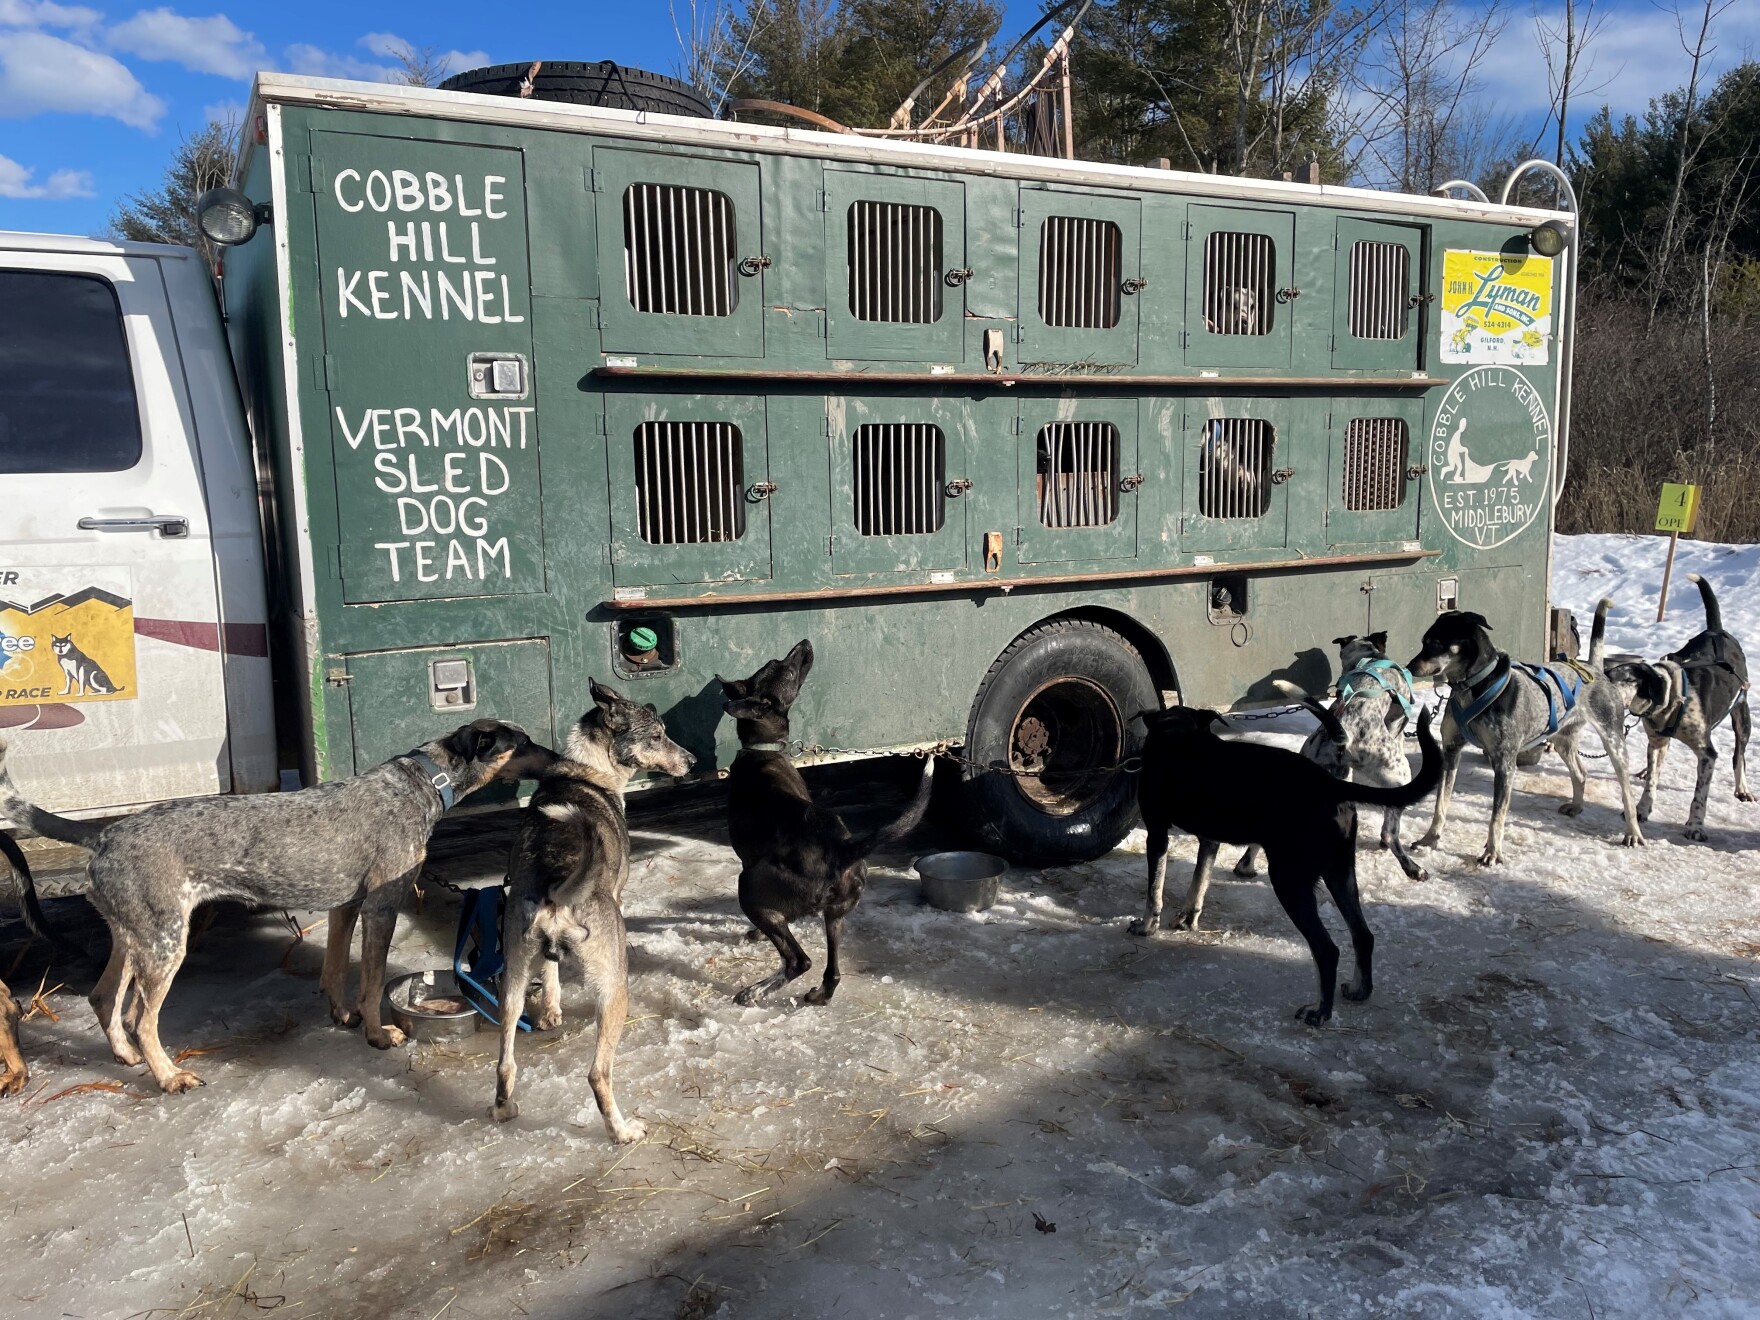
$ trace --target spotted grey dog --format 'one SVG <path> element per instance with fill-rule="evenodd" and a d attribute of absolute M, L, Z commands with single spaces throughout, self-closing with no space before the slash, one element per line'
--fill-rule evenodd
<path fill-rule="evenodd" d="M 1433 677 L 1452 686 L 1442 727 L 1444 768 L 1431 827 L 1415 846 L 1432 847 L 1439 845 L 1462 753 L 1469 740 L 1482 749 L 1494 768 L 1494 794 L 1488 839 L 1479 863 L 1488 866 L 1503 862 L 1502 839 L 1512 798 L 1518 755 L 1549 740 L 1564 759 L 1572 779 L 1573 799 L 1558 808 L 1563 815 L 1577 816 L 1584 808 L 1586 775 L 1577 744 L 1591 726 L 1602 743 L 1619 784 L 1625 821 L 1624 846 L 1643 845 L 1625 755 L 1623 693 L 1603 673 L 1605 623 L 1612 601 L 1604 598 L 1595 610 L 1588 661 L 1544 666 L 1518 664 L 1492 644 L 1490 624 L 1478 613 L 1452 610 L 1438 617 L 1425 634 L 1421 650 L 1406 667 L 1414 677 Z"/>
<path fill-rule="evenodd" d="M 117 1061 L 131 1066 L 145 1061 L 163 1091 L 177 1093 L 201 1084 L 199 1076 L 177 1066 L 158 1039 L 159 1011 L 186 951 L 191 912 L 203 903 L 226 898 L 257 906 L 331 909 L 322 985 L 338 1025 L 363 1023 L 368 1042 L 381 1049 L 404 1043 L 401 1031 L 381 1024 L 381 997 L 386 959 L 400 905 L 421 869 L 432 828 L 453 802 L 493 782 L 530 778 L 555 758 L 516 727 L 485 718 L 357 776 L 295 792 L 165 803 L 105 825 L 59 817 L 22 799 L 7 776 L 0 744 L 0 821 L 89 849 L 90 900 L 110 926 L 113 952 L 90 998 Z M 358 1011 L 344 1005 L 348 958 L 357 915 L 363 927 Z"/>
<path fill-rule="evenodd" d="M 1342 730 L 1342 742 L 1323 724 L 1308 737 L 1300 752 L 1340 778 L 1392 788 L 1402 786 L 1410 775 L 1403 734 L 1414 713 L 1411 676 L 1385 653 L 1388 633 L 1380 631 L 1365 636 L 1349 635 L 1333 639 L 1340 652 L 1340 673 L 1331 710 Z M 1391 806 L 1384 811 L 1380 847 L 1391 850 L 1404 873 L 1415 882 L 1428 879 L 1427 873 L 1405 850 L 1400 838 L 1401 807 Z M 1245 878 L 1256 874 L 1260 846 L 1255 844 L 1246 849 L 1234 870 Z"/>
<path fill-rule="evenodd" d="M 523 815 L 510 857 L 501 939 L 506 962 L 500 985 L 500 1049 L 494 1117 L 504 1122 L 517 1116 L 515 1042 L 534 963 L 543 962 L 543 1000 L 535 1026 L 543 1031 L 561 1025 L 560 960 L 565 951 L 578 959 L 595 1000 L 597 1041 L 589 1082 L 611 1140 L 620 1144 L 639 1140 L 645 1132 L 641 1123 L 624 1119 L 613 1090 L 613 1065 L 627 1013 L 627 940 L 620 899 L 628 877 L 629 839 L 622 794 L 631 778 L 642 769 L 676 777 L 687 775 L 695 759 L 670 739 L 655 706 L 632 703 L 615 690 L 588 679 L 595 706 L 574 726 L 562 755 L 538 775 L 538 789 Z"/>
<path fill-rule="evenodd" d="M 1722 627 L 1721 611 L 1710 584 L 1695 573 L 1688 578 L 1698 586 L 1706 615 L 1706 627 L 1683 646 L 1653 665 L 1640 661 L 1616 660 L 1607 666 L 1608 677 L 1623 690 L 1630 711 L 1642 721 L 1648 737 L 1649 757 L 1644 789 L 1637 807 L 1638 820 L 1649 820 L 1667 746 L 1676 739 L 1695 751 L 1698 763 L 1695 787 L 1684 832 L 1688 839 L 1706 841 L 1704 822 L 1717 755 L 1711 734 L 1728 717 L 1734 736 L 1734 789 L 1737 800 L 1754 802 L 1745 777 L 1745 755 L 1751 732 L 1751 716 L 1747 702 L 1748 670 L 1741 644 Z"/>

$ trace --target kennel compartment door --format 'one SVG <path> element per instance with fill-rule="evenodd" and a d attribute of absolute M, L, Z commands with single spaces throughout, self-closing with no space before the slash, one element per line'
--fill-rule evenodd
<path fill-rule="evenodd" d="M 607 460 L 612 524 L 611 556 L 614 582 L 619 587 L 769 580 L 772 572 L 771 508 L 779 502 L 799 519 L 813 516 L 803 504 L 810 492 L 774 487 L 769 478 L 766 403 L 763 397 L 671 394 L 607 394 L 605 401 Z"/>
<path fill-rule="evenodd" d="M 1186 408 L 1183 431 L 1185 508 L 1182 518 L 1182 549 L 1189 553 L 1241 550 L 1281 550 L 1289 546 L 1292 495 L 1323 479 L 1324 444 L 1307 445 L 1305 453 L 1292 442 L 1290 409 L 1285 402 L 1263 399 L 1221 398 L 1191 401 Z"/>
<path fill-rule="evenodd" d="M 1141 207 L 1139 200 L 1106 194 L 1022 187 L 1016 219 L 1020 227 L 1018 357 L 1022 363 L 1080 365 L 1134 365 L 1138 359 L 1139 308 L 1145 293 L 1140 269 Z"/>
<path fill-rule="evenodd" d="M 736 160 L 600 147 L 595 149 L 592 169 L 601 289 L 601 343 L 605 354 L 684 355 L 729 358 L 761 357 L 764 352 L 763 311 L 769 261 L 785 259 L 782 253 L 768 253 L 761 214 L 759 165 Z"/>
<path fill-rule="evenodd" d="M 551 743 L 555 735 L 548 643 L 543 639 L 522 640 L 356 654 L 344 657 L 354 750 L 354 773 L 360 773 L 477 719 L 488 718 L 520 725 L 536 742 Z"/>
<path fill-rule="evenodd" d="M 1198 367 L 1258 367 L 1288 369 L 1292 361 L 1294 305 L 1305 293 L 1318 297 L 1322 290 L 1302 290 L 1294 277 L 1294 217 L 1293 212 L 1192 204 L 1188 209 L 1185 317 L 1186 363 Z"/>
<path fill-rule="evenodd" d="M 968 482 L 967 455 L 974 442 L 971 406 L 962 398 L 834 397 L 825 404 L 831 467 L 830 550 L 835 574 L 852 574 L 956 571 L 966 567 L 968 512 L 977 493 Z"/>
<path fill-rule="evenodd" d="M 828 169 L 824 174 L 827 357 L 855 361 L 905 361 L 953 364 L 963 361 L 968 266 L 965 237 L 965 190 L 962 182 Z"/>
<path fill-rule="evenodd" d="M 1343 369 L 1413 371 L 1420 365 L 1419 350 L 1424 325 L 1426 268 L 1422 258 L 1422 228 L 1346 217 L 1337 220 L 1333 287 L 1332 366 Z"/>
<path fill-rule="evenodd" d="M 1017 447 L 1017 561 L 1021 564 L 1127 559 L 1137 555 L 1139 489 L 1142 481 L 1138 444 L 1138 404 L 1135 400 L 1069 399 L 1031 400 L 1021 403 Z"/>
<path fill-rule="evenodd" d="M 1330 406 L 1326 514 L 1327 545 L 1340 548 L 1357 546 L 1422 548 L 1419 541 L 1423 499 L 1423 400 L 1385 398 L 1335 399 Z"/>

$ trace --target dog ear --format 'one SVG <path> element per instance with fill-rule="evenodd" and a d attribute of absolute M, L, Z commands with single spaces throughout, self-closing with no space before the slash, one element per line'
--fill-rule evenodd
<path fill-rule="evenodd" d="M 1385 651 L 1388 639 L 1388 633 L 1384 630 L 1371 633 L 1367 636 L 1367 640 L 1379 650 Z"/>
<path fill-rule="evenodd" d="M 1461 620 L 1486 631 L 1492 631 L 1492 625 L 1481 615 L 1475 612 L 1467 611 L 1456 611 L 1457 615 Z"/>
<path fill-rule="evenodd" d="M 730 698 L 724 705 L 725 712 L 736 719 L 757 720 L 775 713 L 775 704 L 765 693 L 752 697 Z"/>
<path fill-rule="evenodd" d="M 1356 640 L 1355 634 L 1336 637 L 1331 640 L 1333 644 L 1341 648 Z"/>
<path fill-rule="evenodd" d="M 623 695 L 614 689 L 598 682 L 595 678 L 589 677 L 589 690 L 595 704 L 602 708 L 612 707 L 625 703 L 626 699 Z"/>
<path fill-rule="evenodd" d="M 750 685 L 750 681 L 745 679 L 723 679 L 719 674 L 715 674 L 714 679 L 721 687 L 725 696 L 730 699 L 739 699 L 747 695 Z"/>

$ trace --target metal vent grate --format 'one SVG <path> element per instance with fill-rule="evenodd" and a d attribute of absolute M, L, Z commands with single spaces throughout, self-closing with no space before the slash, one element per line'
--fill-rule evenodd
<path fill-rule="evenodd" d="M 1276 429 L 1267 420 L 1228 418 L 1208 421 L 1201 446 L 1198 488 L 1200 514 L 1213 519 L 1246 519 L 1264 516 L 1269 506 Z"/>
<path fill-rule="evenodd" d="M 715 190 L 654 183 L 635 183 L 624 193 L 624 250 L 627 295 L 636 311 L 674 315 L 731 316 L 737 302 L 735 259 L 738 235 L 732 198 Z"/>
<path fill-rule="evenodd" d="M 940 427 L 930 424 L 877 424 L 858 426 L 853 439 L 853 515 L 858 532 L 865 536 L 917 535 L 938 532 L 945 522 L 945 437 Z"/>
<path fill-rule="evenodd" d="M 1350 254 L 1348 278 L 1348 328 L 1352 337 L 1376 340 L 1397 340 L 1403 338 L 1407 332 L 1410 292 L 1410 253 L 1403 244 L 1362 240 L 1353 243 Z"/>
<path fill-rule="evenodd" d="M 1084 329 L 1111 329 L 1120 319 L 1122 232 L 1115 222 L 1071 216 L 1049 216 L 1040 227 L 1038 282 L 1038 313 L 1047 326 Z"/>
<path fill-rule="evenodd" d="M 1114 521 L 1118 515 L 1120 434 L 1116 425 L 1102 422 L 1060 422 L 1046 425 L 1038 432 L 1036 450 L 1036 499 L 1041 525 L 1056 529 L 1106 526 Z"/>
<path fill-rule="evenodd" d="M 647 543 L 663 545 L 735 541 L 745 532 L 744 480 L 742 434 L 737 426 L 727 423 L 685 422 L 646 422 L 637 427 L 633 436 L 639 536 Z"/>
<path fill-rule="evenodd" d="M 933 207 L 864 200 L 851 203 L 847 220 L 848 299 L 851 315 L 862 321 L 928 324 L 939 320 L 942 309 L 942 223 L 940 213 Z"/>
<path fill-rule="evenodd" d="M 1398 418 L 1359 418 L 1350 420 L 1347 427 L 1342 482 L 1342 496 L 1345 509 L 1352 511 L 1380 511 L 1398 509 L 1404 501 L 1409 437 L 1407 422 Z"/>
<path fill-rule="evenodd" d="M 1232 336 L 1262 336 L 1271 333 L 1275 290 L 1275 243 L 1268 234 L 1224 231 L 1207 234 L 1204 247 L 1203 310 L 1207 329 L 1213 334 Z"/>

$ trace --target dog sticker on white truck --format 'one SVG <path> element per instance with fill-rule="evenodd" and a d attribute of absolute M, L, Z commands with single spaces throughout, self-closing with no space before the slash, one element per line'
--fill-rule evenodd
<path fill-rule="evenodd" d="M 80 567 L 0 567 L 0 707 L 135 699 L 137 695 L 132 587 L 127 569 Z"/>

